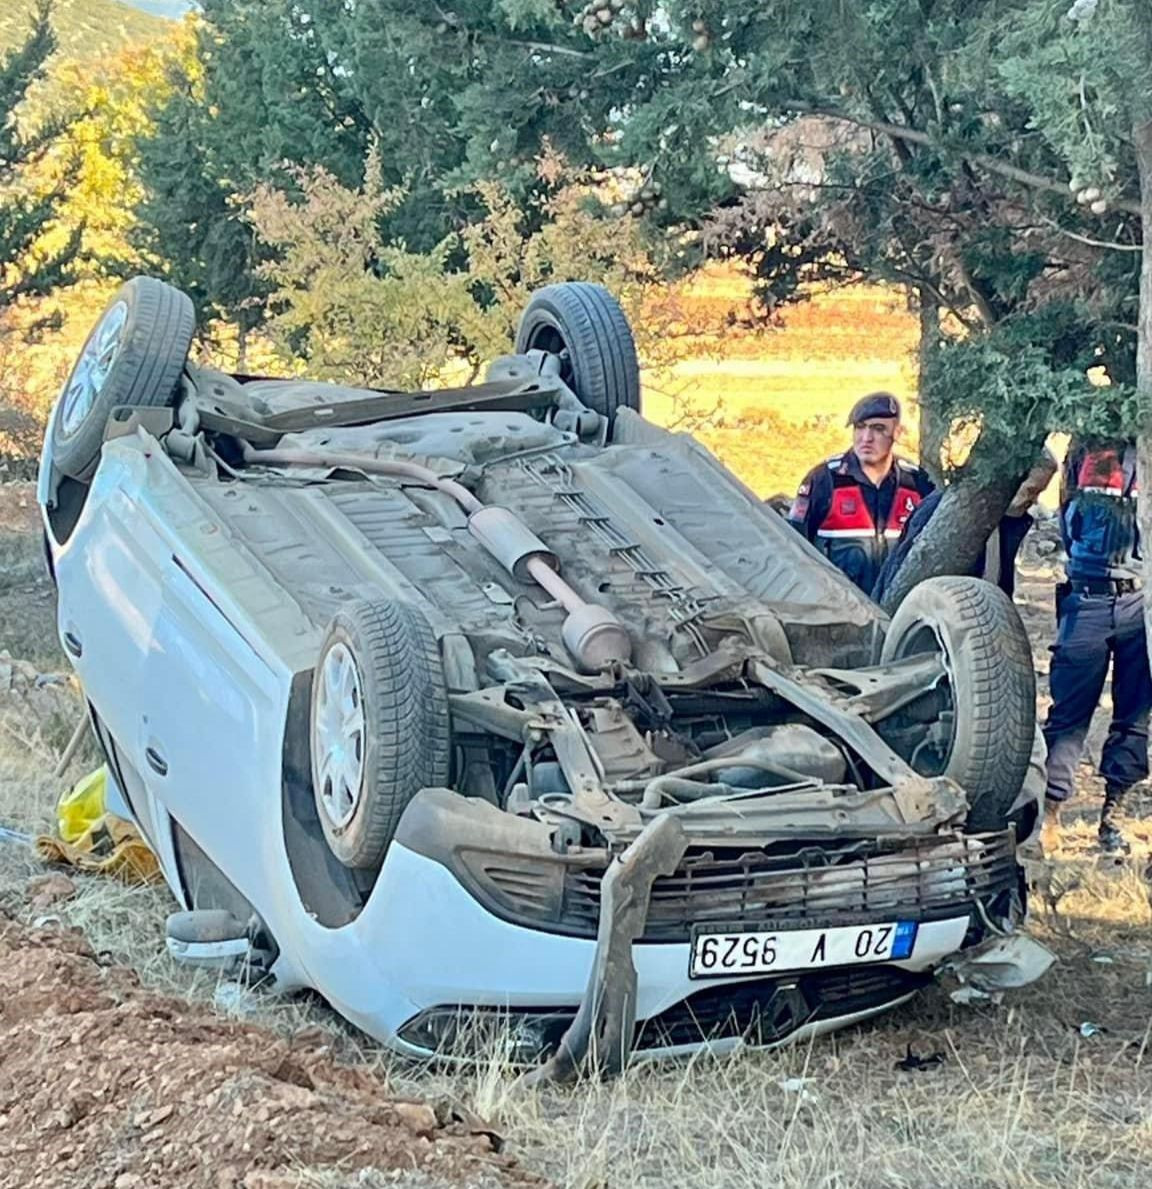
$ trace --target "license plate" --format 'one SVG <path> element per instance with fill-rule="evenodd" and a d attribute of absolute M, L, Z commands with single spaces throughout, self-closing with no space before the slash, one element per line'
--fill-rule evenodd
<path fill-rule="evenodd" d="M 917 923 L 906 922 L 792 930 L 769 930 L 749 932 L 699 931 L 693 936 L 689 974 L 693 978 L 729 977 L 734 975 L 770 973 L 900 960 L 911 958 L 917 934 Z"/>

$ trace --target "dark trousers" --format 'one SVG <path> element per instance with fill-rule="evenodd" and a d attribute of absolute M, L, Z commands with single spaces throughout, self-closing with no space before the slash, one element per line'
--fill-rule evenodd
<path fill-rule="evenodd" d="M 1071 593 L 1064 599 L 1050 673 L 1052 703 L 1043 733 L 1048 747 L 1047 797 L 1061 801 L 1070 796 L 1093 714 L 1098 706 L 1111 661 L 1113 718 L 1102 752 L 1100 772 L 1109 787 L 1123 790 L 1149 776 L 1148 749 L 1149 710 L 1152 705 L 1152 685 L 1146 641 L 1143 594 L 1139 591 L 1118 596 Z"/>

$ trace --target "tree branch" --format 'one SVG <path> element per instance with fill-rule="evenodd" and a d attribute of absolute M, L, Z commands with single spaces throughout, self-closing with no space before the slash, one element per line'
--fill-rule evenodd
<path fill-rule="evenodd" d="M 977 154 L 951 149 L 923 131 L 883 121 L 854 116 L 839 110 L 820 107 L 802 100 L 785 101 L 784 105 L 798 111 L 850 124 L 876 132 L 895 140 L 916 144 L 942 152 L 955 151 L 966 160 L 975 165 L 1032 189 L 1059 194 L 1069 201 L 1074 201 L 1067 184 L 1023 169 L 984 154 Z M 1116 199 L 1109 202 L 1111 209 L 1139 215 L 1141 211 L 1140 204 L 1134 200 Z"/>
<path fill-rule="evenodd" d="M 556 44 L 512 38 L 501 38 L 505 43 L 540 52 L 551 53 L 591 61 L 596 59 L 596 54 Z M 478 40 L 490 40 L 489 36 L 479 31 L 466 28 L 460 18 L 455 13 L 447 11 L 438 3 L 434 2 L 432 6 L 443 23 L 455 30 L 465 32 Z"/>
<path fill-rule="evenodd" d="M 1076 233 L 1063 227 L 1054 220 L 1042 214 L 1038 216 L 1042 222 L 1058 232 L 1065 237 L 1088 246 L 1109 250 L 1132 253 L 1139 253 L 1143 251 L 1143 244 L 1122 244 L 1111 241 L 1099 240 Z"/>
<path fill-rule="evenodd" d="M 572 57 L 583 60 L 593 61 L 597 58 L 595 54 L 551 43 L 514 39 L 506 39 L 506 43 L 539 52 L 556 54 L 562 56 Z"/>

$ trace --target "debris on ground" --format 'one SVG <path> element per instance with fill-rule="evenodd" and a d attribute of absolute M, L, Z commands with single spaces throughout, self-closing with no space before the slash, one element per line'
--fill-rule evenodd
<path fill-rule="evenodd" d="M 927 1055 L 916 1054 L 909 1045 L 906 1050 L 905 1057 L 895 1062 L 895 1068 L 905 1072 L 923 1071 L 940 1067 L 945 1063 L 945 1056 L 943 1052 L 937 1051 Z"/>
<path fill-rule="evenodd" d="M 953 1003 L 963 1006 L 970 1006 L 989 1003 L 996 1005 L 1002 1002 L 1003 996 L 998 992 L 990 993 L 969 985 L 963 985 L 950 992 L 949 997 Z"/>
<path fill-rule="evenodd" d="M 102 765 L 79 780 L 59 798 L 56 808 L 56 832 L 38 836 L 34 843 L 36 852 L 45 863 L 68 866 L 86 873 L 113 876 L 128 884 L 158 883 L 162 878 L 157 858 L 134 824 L 108 809 L 109 774 L 106 767 Z"/>
<path fill-rule="evenodd" d="M 995 938 L 958 955 L 945 964 L 944 970 L 953 975 L 963 984 L 969 985 L 989 994 L 1026 987 L 1036 981 L 1049 969 L 1056 959 L 1051 950 L 1023 932 Z"/>
<path fill-rule="evenodd" d="M 47 756 L 52 750 L 37 733 L 21 734 L 14 724 L 18 722 L 44 724 L 74 723 L 78 712 L 78 686 L 75 679 L 64 673 L 42 671 L 29 662 L 13 658 L 7 651 L 0 650 L 0 723 L 6 735 L 13 736 L 24 748 L 42 751 Z M 12 594 L 8 591 L 0 601 L 0 620 L 7 627 L 6 619 L 11 614 L 10 599 Z"/>
<path fill-rule="evenodd" d="M 48 835 L 39 835 L 34 843 L 37 854 L 45 863 L 66 865 L 86 873 L 113 876 L 128 884 L 144 884 L 160 882 L 161 877 L 156 857 L 133 824 L 113 814 L 103 814 L 74 839 Z"/>
<path fill-rule="evenodd" d="M 816 1082 L 815 1078 L 794 1076 L 776 1080 L 776 1085 L 787 1095 L 795 1095 L 798 1102 L 804 1104 L 818 1102 L 818 1096 L 817 1092 L 810 1088 Z"/>
<path fill-rule="evenodd" d="M 320 1170 L 333 1169 L 350 1178 L 365 1168 L 399 1176 L 420 1173 L 436 1185 L 490 1187 L 541 1185 L 500 1151 L 501 1139 L 474 1117 L 446 1105 L 395 1100 L 377 1073 L 336 1065 L 319 1044 L 289 1044 L 252 1025 L 217 1019 L 208 1009 L 142 989 L 136 976 L 126 968 L 102 966 L 79 932 L 58 927 L 32 932 L 0 915 L 0 1185 L 13 1186 L 157 1189 L 177 1185 L 194 1189 L 288 1189 L 313 1183 Z"/>
<path fill-rule="evenodd" d="M 0 693 L 22 693 L 54 686 L 67 686 L 72 680 L 68 674 L 59 672 L 43 673 L 29 662 L 13 658 L 7 651 L 0 651 Z"/>
<path fill-rule="evenodd" d="M 30 912 L 41 913 L 53 906 L 74 898 L 77 892 L 76 884 L 66 876 L 60 873 L 50 873 L 32 878 L 25 886 L 25 894 Z"/>

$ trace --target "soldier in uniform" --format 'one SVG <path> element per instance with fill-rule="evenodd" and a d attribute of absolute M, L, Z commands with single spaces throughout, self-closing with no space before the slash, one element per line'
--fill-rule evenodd
<path fill-rule="evenodd" d="M 1130 849 L 1117 822 L 1128 788 L 1149 776 L 1148 733 L 1152 686 L 1146 638 L 1136 507 L 1137 486 L 1135 445 L 1124 442 L 1100 448 L 1081 445 L 1071 449 L 1064 466 L 1061 502 L 1061 526 L 1067 558 L 1065 583 L 1057 589 L 1058 631 L 1050 672 L 1051 707 L 1044 730 L 1048 749 L 1045 835 L 1051 843 L 1060 805 L 1071 795 L 1088 731 L 1111 666 L 1112 674 L 1112 718 L 1099 769 L 1105 781 L 1105 795 L 1099 827 L 1099 843 L 1106 852 L 1125 853 Z"/>
<path fill-rule="evenodd" d="M 848 420 L 853 432 L 853 446 L 847 453 L 834 456 L 814 468 L 803 481 L 787 518 L 861 589 L 870 594 L 888 553 L 899 539 L 907 521 L 933 487 L 926 473 L 916 464 L 895 455 L 894 448 L 900 425 L 901 409 L 897 398 L 881 391 L 864 397 L 853 407 Z"/>

